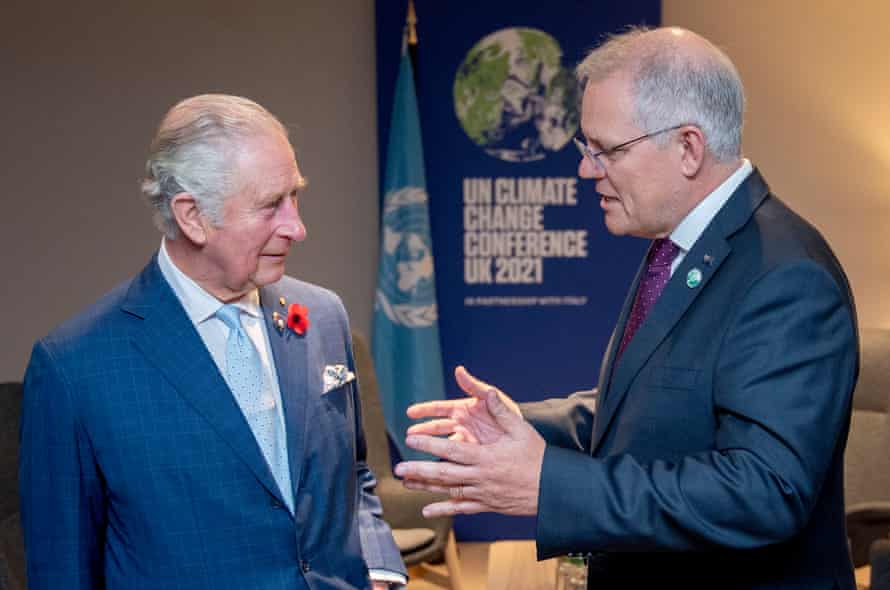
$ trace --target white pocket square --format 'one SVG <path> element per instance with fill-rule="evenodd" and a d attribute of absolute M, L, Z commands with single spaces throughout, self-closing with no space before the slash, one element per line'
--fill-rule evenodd
<path fill-rule="evenodd" d="M 347 365 L 338 364 L 326 366 L 323 373 L 323 395 L 350 382 L 355 380 L 355 374 L 347 369 Z"/>

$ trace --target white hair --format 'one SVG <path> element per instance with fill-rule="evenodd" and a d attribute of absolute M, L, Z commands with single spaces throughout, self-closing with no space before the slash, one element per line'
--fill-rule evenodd
<path fill-rule="evenodd" d="M 179 229 L 172 212 L 171 200 L 176 195 L 185 191 L 194 197 L 199 211 L 215 225 L 221 225 L 224 201 L 238 189 L 235 162 L 238 144 L 246 139 L 271 132 L 279 132 L 287 137 L 287 131 L 280 121 L 259 104 L 242 97 L 218 94 L 205 94 L 183 100 L 170 109 L 163 119 L 151 145 L 141 186 L 143 195 L 154 212 L 155 225 L 171 240 L 179 236 Z"/>
<path fill-rule="evenodd" d="M 708 41 L 696 35 L 703 44 L 705 51 L 691 51 L 678 40 L 676 35 L 666 34 L 664 30 L 651 30 L 644 28 L 632 28 L 626 32 L 611 37 L 603 44 L 590 52 L 575 70 L 582 84 L 601 81 L 620 72 L 630 74 L 631 90 L 635 105 L 635 123 L 648 134 L 674 125 L 689 124 L 700 128 L 705 138 L 707 148 L 718 161 L 727 161 L 740 157 L 745 99 L 743 85 L 737 70 L 726 54 Z M 657 136 L 652 140 L 663 146 L 668 140 L 668 136 Z"/>

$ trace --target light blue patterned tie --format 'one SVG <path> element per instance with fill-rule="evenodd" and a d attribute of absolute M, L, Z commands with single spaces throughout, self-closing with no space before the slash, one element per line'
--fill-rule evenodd
<path fill-rule="evenodd" d="M 271 387 L 263 388 L 263 372 L 260 357 L 254 345 L 244 330 L 240 320 L 241 309 L 233 305 L 228 304 L 221 307 L 216 314 L 230 329 L 226 344 L 226 379 L 253 433 L 289 508 L 293 511 L 293 501 L 285 438 L 277 407 L 278 403 Z"/>

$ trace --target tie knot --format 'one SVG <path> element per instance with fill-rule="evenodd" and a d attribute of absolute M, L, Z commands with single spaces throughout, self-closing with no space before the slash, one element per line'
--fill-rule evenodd
<path fill-rule="evenodd" d="M 215 313 L 229 328 L 231 330 L 239 331 L 241 328 L 240 316 L 241 310 L 237 306 L 230 304 L 225 304 Z"/>
<path fill-rule="evenodd" d="M 660 238 L 653 241 L 649 264 L 652 265 L 670 265 L 676 257 L 679 252 L 679 248 L 669 239 Z"/>

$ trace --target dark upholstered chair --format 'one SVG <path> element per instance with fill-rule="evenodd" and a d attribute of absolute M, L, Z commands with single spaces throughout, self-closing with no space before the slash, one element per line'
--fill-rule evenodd
<path fill-rule="evenodd" d="M 870 550 L 869 562 L 871 567 L 869 590 L 890 590 L 890 538 L 875 540 L 871 545 Z"/>
<path fill-rule="evenodd" d="M 872 576 L 882 573 L 888 585 L 882 588 L 890 590 L 890 558 L 881 556 L 881 548 L 887 552 L 886 541 L 890 532 L 890 329 L 862 329 L 861 334 L 861 369 L 854 397 L 851 427 L 845 457 L 845 493 L 848 533 L 854 565 L 858 567 L 870 564 L 870 553 L 882 558 L 878 568 L 872 562 Z M 872 550 L 876 541 L 881 543 Z"/>
<path fill-rule="evenodd" d="M 23 590 L 27 587 L 26 580 L 24 549 L 19 513 L 18 470 L 19 435 L 22 394 L 22 384 L 17 382 L 0 384 L 0 590 Z"/>
<path fill-rule="evenodd" d="M 376 491 L 383 505 L 385 519 L 392 528 L 406 565 L 410 567 L 425 563 L 446 562 L 451 590 L 462 590 L 459 562 L 451 518 L 425 519 L 421 513 L 422 507 L 442 497 L 404 488 L 392 472 L 389 449 L 389 443 L 372 356 L 367 341 L 360 333 L 353 331 L 353 346 L 357 375 L 361 396 L 364 429 L 368 450 L 368 462 L 377 477 L 378 485 Z"/>

